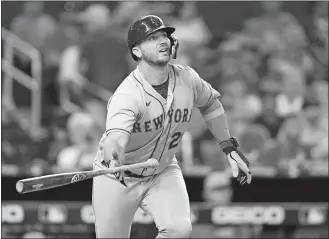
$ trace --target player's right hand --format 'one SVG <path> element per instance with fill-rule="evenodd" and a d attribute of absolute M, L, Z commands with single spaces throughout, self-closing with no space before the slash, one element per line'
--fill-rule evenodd
<path fill-rule="evenodd" d="M 113 149 L 112 152 L 112 159 L 108 162 L 107 163 L 104 159 L 102 162 L 102 164 L 108 168 L 110 168 L 119 167 L 123 165 L 119 159 L 119 155 L 115 149 Z M 123 185 L 127 187 L 126 183 L 124 181 L 124 173 L 121 171 L 114 174 L 114 175 Z"/>

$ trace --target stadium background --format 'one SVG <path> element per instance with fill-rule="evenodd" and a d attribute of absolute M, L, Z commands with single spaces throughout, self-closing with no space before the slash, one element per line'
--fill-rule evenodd
<path fill-rule="evenodd" d="M 2 66 L 1 79 L 2 92 L 2 140 L 1 144 L 2 178 L 2 238 L 61 238 L 94 237 L 93 220 L 91 205 L 91 181 L 38 193 L 19 195 L 15 192 L 15 183 L 18 179 L 58 172 L 90 169 L 96 144 L 104 128 L 106 101 L 121 81 L 135 66 L 126 47 L 127 28 L 134 19 L 147 14 L 157 14 L 177 29 L 175 35 L 180 39 L 180 49 L 176 63 L 190 65 L 198 71 L 202 77 L 221 92 L 232 132 L 240 141 L 243 151 L 247 153 L 251 161 L 254 178 L 251 185 L 240 187 L 232 180 L 225 157 L 195 111 L 190 131 L 184 135 L 178 156 L 184 173 L 193 210 L 192 219 L 194 224 L 192 238 L 328 238 L 328 2 L 322 2 L 84 2 L 80 1 L 52 2 L 1 2 L 2 38 Z M 155 237 L 156 229 L 150 217 L 138 210 L 130 237 L 137 238 Z"/>

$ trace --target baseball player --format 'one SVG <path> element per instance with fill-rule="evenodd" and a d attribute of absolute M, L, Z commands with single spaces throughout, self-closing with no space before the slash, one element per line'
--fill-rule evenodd
<path fill-rule="evenodd" d="M 93 205 L 95 217 L 95 229 L 97 238 L 129 238 L 134 215 L 139 207 L 152 216 L 158 229 L 158 238 L 189 238 L 191 233 L 190 206 L 188 195 L 182 173 L 175 157 L 177 147 L 184 133 L 188 128 L 194 108 L 198 108 L 202 114 L 208 127 L 218 141 L 220 146 L 227 155 L 234 177 L 242 184 L 251 182 L 251 174 L 248 166 L 248 162 L 238 149 L 238 143 L 236 139 L 230 136 L 222 105 L 218 99 L 220 95 L 191 68 L 187 66 L 176 65 L 169 63 L 171 55 L 175 56 L 178 48 L 178 40 L 171 35 L 176 29 L 165 25 L 159 17 L 150 14 L 134 22 L 131 26 L 128 33 L 128 45 L 134 60 L 138 62 L 137 66 L 120 85 L 108 102 L 106 131 L 100 141 L 98 150 L 94 163 L 94 169 L 99 169 L 142 162 L 152 158 L 157 159 L 160 165 L 156 168 L 147 168 L 130 171 L 125 171 L 115 176 L 107 175 L 93 178 Z"/>

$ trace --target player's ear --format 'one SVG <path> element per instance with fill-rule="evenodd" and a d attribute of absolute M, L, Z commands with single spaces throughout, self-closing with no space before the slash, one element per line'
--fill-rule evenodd
<path fill-rule="evenodd" d="M 142 54 L 141 49 L 137 46 L 136 46 L 132 48 L 132 53 L 138 58 L 142 58 Z"/>

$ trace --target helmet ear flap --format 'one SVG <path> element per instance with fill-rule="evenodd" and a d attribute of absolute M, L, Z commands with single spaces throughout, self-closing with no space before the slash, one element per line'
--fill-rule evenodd
<path fill-rule="evenodd" d="M 170 36 L 168 37 L 171 43 L 170 53 L 172 54 L 172 58 L 175 59 L 176 59 L 179 46 L 179 43 L 177 38 L 172 36 Z"/>

